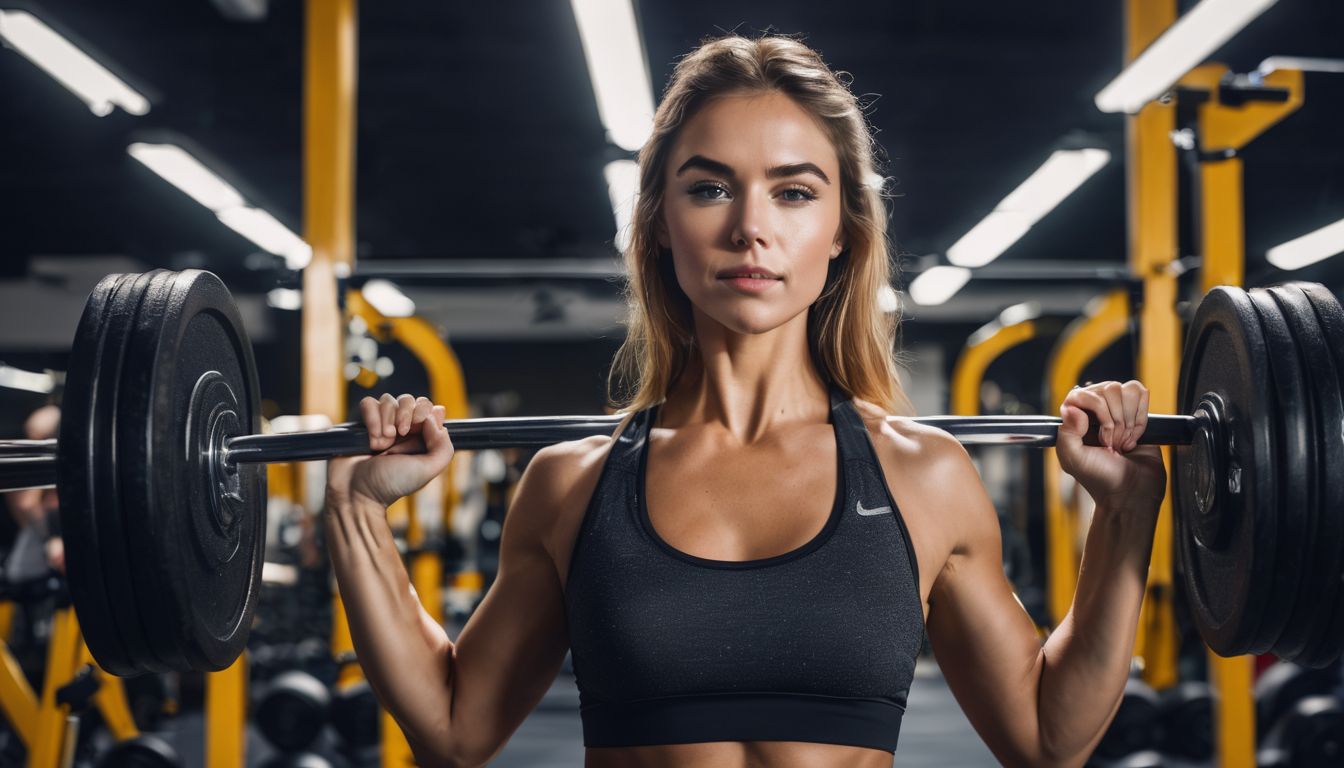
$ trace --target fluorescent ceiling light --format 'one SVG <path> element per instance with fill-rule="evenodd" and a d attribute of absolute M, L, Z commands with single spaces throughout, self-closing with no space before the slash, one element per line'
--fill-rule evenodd
<path fill-rule="evenodd" d="M 1344 218 L 1334 223 L 1302 236 L 1269 249 L 1266 254 L 1267 260 L 1274 266 L 1282 270 L 1296 270 L 1327 258 L 1344 252 Z"/>
<path fill-rule="evenodd" d="M 942 304 L 956 294 L 970 279 L 971 273 L 969 269 L 953 266 L 936 266 L 923 271 L 909 286 L 909 294 L 912 300 L 920 305 L 929 306 Z"/>
<path fill-rule="evenodd" d="M 634 151 L 640 148 L 650 135 L 654 110 L 650 80 L 643 50 L 630 0 L 571 0 L 601 118 L 612 142 L 623 149 Z"/>
<path fill-rule="evenodd" d="M 1013 305 L 1002 310 L 998 318 L 998 323 L 1004 327 L 1009 327 L 1022 322 L 1033 320 L 1040 316 L 1041 308 L 1039 303 L 1031 301 Z"/>
<path fill-rule="evenodd" d="M 19 10 L 0 10 L 0 35 L 7 43 L 42 69 L 85 102 L 95 115 L 106 116 L 117 105 L 130 114 L 143 115 L 149 111 L 149 101 L 78 48 L 30 13 Z"/>
<path fill-rule="evenodd" d="M 639 184 L 639 171 L 637 163 L 631 160 L 617 160 L 605 165 L 604 173 L 608 186 L 609 197 L 615 220 L 616 230 L 615 245 L 622 254 L 627 250 L 630 240 L 630 226 L 638 196 Z"/>
<path fill-rule="evenodd" d="M 312 257 L 312 247 L 264 210 L 249 206 L 239 192 L 184 149 L 174 144 L 132 143 L 127 150 L 130 155 L 170 183 L 216 214 L 220 221 L 261 248 L 273 254 L 284 257 L 288 268 L 296 271 L 308 266 Z"/>
<path fill-rule="evenodd" d="M 385 317 L 409 317 L 415 314 L 415 303 L 408 297 L 394 284 L 388 281 L 380 279 L 371 279 L 366 282 L 361 289 L 361 293 L 366 301 L 377 311 Z"/>
<path fill-rule="evenodd" d="M 1276 0 L 1202 0 L 1167 29 L 1094 98 L 1100 111 L 1135 113 L 1146 104 L 1166 91 L 1190 70 L 1201 63 L 1234 35 L 1276 2 Z"/>
<path fill-rule="evenodd" d="M 217 213 L 223 210 L 243 206 L 245 201 L 238 191 L 180 147 L 170 144 L 132 143 L 127 150 L 129 154 L 167 181 L 210 210 Z"/>
<path fill-rule="evenodd" d="M 965 267 L 980 267 L 994 260 L 1025 234 L 1036 223 L 1110 161 L 1110 153 L 1104 149 L 1057 150 L 1030 176 L 1010 194 L 985 218 L 948 249 L 947 258 L 953 265 Z"/>
<path fill-rule="evenodd" d="M 50 373 L 44 372 L 40 373 L 24 370 L 0 363 L 0 388 L 14 389 L 43 394 L 50 394 L 55 389 L 55 379 Z"/>
<path fill-rule="evenodd" d="M 278 287 L 267 292 L 266 304 L 271 307 L 284 310 L 299 310 L 302 306 L 302 292 L 297 289 Z"/>
<path fill-rule="evenodd" d="M 240 206 L 218 211 L 217 216 L 221 222 L 266 251 L 285 258 L 287 266 L 293 270 L 303 269 L 311 260 L 312 254 L 311 247 L 267 212 L 257 208 Z"/>
<path fill-rule="evenodd" d="M 980 267 L 994 260 L 1028 231 L 1032 224 L 1019 212 L 995 210 L 989 214 L 947 250 L 947 259 L 954 265 L 964 267 Z"/>

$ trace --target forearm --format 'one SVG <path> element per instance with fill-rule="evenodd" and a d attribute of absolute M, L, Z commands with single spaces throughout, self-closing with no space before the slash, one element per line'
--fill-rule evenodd
<path fill-rule="evenodd" d="M 445 752 L 450 718 L 449 658 L 451 645 L 443 631 L 433 632 L 410 582 L 386 519 L 386 510 L 374 504 L 354 502 L 328 505 L 324 512 L 327 545 L 360 665 L 383 705 L 396 719 L 423 761 L 427 756 L 420 752 Z"/>
<path fill-rule="evenodd" d="M 1091 744 L 1100 737 L 1118 706 L 1130 668 L 1152 546 L 1155 510 L 1108 509 L 1098 506 L 1087 536 L 1072 609 L 1042 648 L 1041 678 L 1038 693 L 1038 722 L 1042 751 L 1065 762 L 1081 764 Z"/>

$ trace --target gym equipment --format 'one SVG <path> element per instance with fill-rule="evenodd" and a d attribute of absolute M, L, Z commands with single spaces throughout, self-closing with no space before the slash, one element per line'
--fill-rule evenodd
<path fill-rule="evenodd" d="M 331 709 L 331 724 L 348 749 L 359 751 L 378 745 L 380 740 L 381 708 L 367 680 L 361 680 L 335 690 L 332 696 Z"/>
<path fill-rule="evenodd" d="M 90 650 L 103 668 L 119 676 L 147 670 L 222 669 L 238 656 L 245 642 L 260 579 L 266 462 L 316 460 L 369 453 L 366 430 L 350 423 L 320 432 L 259 435 L 256 369 L 234 302 L 222 282 L 208 271 L 158 272 L 109 276 L 94 287 L 73 342 L 60 439 L 0 449 L 0 490 L 56 484 L 61 492 L 70 588 Z M 1226 656 L 1269 651 L 1314 667 L 1336 658 L 1344 647 L 1337 603 L 1344 602 L 1344 590 L 1334 589 L 1344 557 L 1344 531 L 1332 505 L 1344 495 L 1333 415 L 1341 411 L 1338 372 L 1344 364 L 1344 309 L 1323 287 L 1290 283 L 1267 291 L 1219 287 L 1209 292 L 1193 317 L 1182 368 L 1179 416 L 1151 415 L 1141 443 L 1177 445 L 1173 467 L 1178 553 L 1197 628 L 1212 650 Z M 445 423 L 457 449 L 531 447 L 614 431 L 621 417 L 565 417 L 453 420 Z M 929 417 L 916 420 L 947 431 L 964 442 L 1048 446 L 1057 439 L 1058 417 Z M 1095 423 L 1086 440 L 1097 444 Z"/>
<path fill-rule="evenodd" d="M 1093 753 L 1098 757 L 1111 760 L 1155 749 L 1158 745 L 1159 711 L 1159 701 L 1157 693 L 1140 679 L 1130 678 L 1126 683 L 1120 706 L 1112 722 Z"/>
<path fill-rule="evenodd" d="M 184 764 L 173 747 L 161 738 L 150 734 L 142 734 L 133 738 L 116 743 L 97 760 L 97 768 L 179 768 Z"/>
<path fill-rule="evenodd" d="M 1331 768 L 1344 764 L 1344 709 L 1337 698 L 1329 696 L 1315 696 L 1300 700 L 1274 724 L 1265 740 L 1266 749 L 1280 749 L 1288 755 L 1288 764 L 1294 768 Z"/>
<path fill-rule="evenodd" d="M 327 687 L 313 676 L 303 671 L 293 670 L 276 676 L 265 688 L 258 701 L 253 718 L 264 737 L 281 752 L 291 753 L 309 749 L 328 722 L 331 699 Z"/>
<path fill-rule="evenodd" d="M 1211 760 L 1214 753 L 1213 730 L 1213 711 L 1214 699 L 1212 689 L 1207 683 L 1196 681 L 1187 681 L 1161 692 L 1158 698 L 1158 715 L 1162 737 L 1160 741 L 1161 752 L 1198 762 L 1205 762 Z"/>
<path fill-rule="evenodd" d="M 1343 685 L 1338 664 L 1322 669 L 1310 669 L 1290 662 L 1280 661 L 1264 670 L 1254 684 L 1254 693 L 1258 736 L 1262 742 L 1270 728 L 1300 700 L 1314 696 L 1330 695 Z"/>

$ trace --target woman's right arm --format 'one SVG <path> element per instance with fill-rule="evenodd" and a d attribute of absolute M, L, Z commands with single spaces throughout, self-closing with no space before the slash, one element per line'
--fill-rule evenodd
<path fill-rule="evenodd" d="M 377 697 L 403 729 L 419 763 L 428 766 L 483 765 L 498 751 L 555 679 L 568 645 L 563 592 L 548 542 L 558 518 L 575 504 L 586 505 L 583 464 L 581 457 L 592 454 L 592 444 L 562 444 L 539 451 L 524 473 L 505 521 L 497 579 L 455 644 L 423 609 L 413 590 L 387 523 L 385 506 L 356 493 L 329 503 L 326 518 L 328 545 L 359 661 Z"/>

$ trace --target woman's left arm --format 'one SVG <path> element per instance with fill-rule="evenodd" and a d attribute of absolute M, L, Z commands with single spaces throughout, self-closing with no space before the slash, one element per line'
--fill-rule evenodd
<path fill-rule="evenodd" d="M 1134 381 L 1124 383 L 1109 382 L 1073 390 L 1060 410 L 1064 420 L 1057 446 L 1061 467 L 1076 477 L 1098 503 L 1082 554 L 1081 569 L 1071 610 L 1042 646 L 1003 573 L 998 517 L 964 449 L 943 444 L 935 473 L 941 487 L 960 489 L 945 518 L 957 543 L 931 588 L 928 631 L 943 673 L 970 720 L 999 760 L 1008 765 L 1082 765 L 1104 733 L 1118 707 L 1130 667 L 1158 509 L 1167 483 L 1159 447 L 1135 445 L 1147 424 L 1148 390 Z M 1087 412 L 1100 424 L 1103 447 L 1082 446 L 1082 435 L 1088 427 Z"/>

